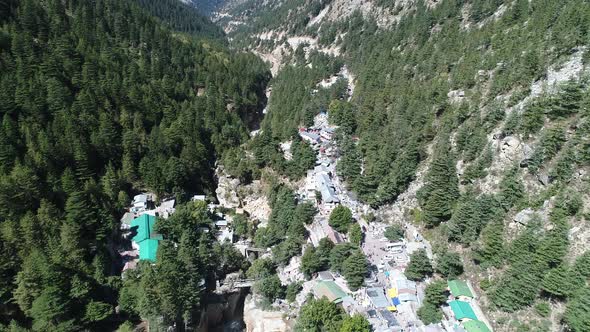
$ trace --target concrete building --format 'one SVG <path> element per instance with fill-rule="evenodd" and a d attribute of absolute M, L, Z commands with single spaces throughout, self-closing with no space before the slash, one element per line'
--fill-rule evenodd
<path fill-rule="evenodd" d="M 305 131 L 300 131 L 299 134 L 303 140 L 313 145 L 316 145 L 320 143 L 320 136 L 317 134 L 311 132 Z"/>
<path fill-rule="evenodd" d="M 320 137 L 325 140 L 331 140 L 333 137 L 335 129 L 330 127 L 326 127 L 322 129 L 320 133 Z"/>
<path fill-rule="evenodd" d="M 389 308 L 390 304 L 386 297 L 382 288 L 378 287 L 371 287 L 373 288 L 369 288 L 365 289 L 365 295 L 367 299 L 368 299 L 370 303 L 372 308 L 379 309 L 384 309 Z"/>

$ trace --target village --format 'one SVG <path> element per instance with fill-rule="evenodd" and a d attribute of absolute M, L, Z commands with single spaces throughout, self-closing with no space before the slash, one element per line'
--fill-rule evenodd
<path fill-rule="evenodd" d="M 362 249 L 372 269 L 365 280 L 365 287 L 353 292 L 349 290 L 343 277 L 334 272 L 326 271 L 319 272 L 314 280 L 305 282 L 303 289 L 312 291 L 316 298 L 325 297 L 336 303 L 340 303 L 348 314 L 362 314 L 368 319 L 375 331 L 428 331 L 479 332 L 492 331 L 491 326 L 478 305 L 476 293 L 467 281 L 459 280 L 448 280 L 448 288 L 450 295 L 447 306 L 443 308 L 444 320 L 439 324 L 424 325 L 417 316 L 417 311 L 424 299 L 424 290 L 427 282 L 415 282 L 407 279 L 404 274 L 410 255 L 420 249 L 425 249 L 431 259 L 432 251 L 430 245 L 410 222 L 404 222 L 405 240 L 393 243 L 385 238 L 384 234 L 387 224 L 382 222 L 368 222 L 365 217 L 373 212 L 371 208 L 355 199 L 353 194 L 348 192 L 336 174 L 336 166 L 339 156 L 336 145 L 332 140 L 336 127 L 328 124 L 327 114 L 321 113 L 315 119 L 313 127 L 300 129 L 299 135 L 318 152 L 316 167 L 308 172 L 304 187 L 298 191 L 299 198 L 317 203 L 319 212 L 313 222 L 308 228 L 311 244 L 317 246 L 322 238 L 327 237 L 336 244 L 346 241 L 345 236 L 332 229 L 328 223 L 329 214 L 337 205 L 343 205 L 351 209 L 354 219 L 360 224 L 364 234 Z M 300 280 L 303 275 L 289 275 L 286 281 Z M 297 270 L 292 266 L 288 266 L 285 270 L 292 271 Z M 316 192 L 321 193 L 321 200 L 316 199 Z"/>
<path fill-rule="evenodd" d="M 310 225 L 306 226 L 309 234 L 308 245 L 317 247 L 321 239 L 328 238 L 335 244 L 347 242 L 346 235 L 338 233 L 327 223 L 331 212 L 338 204 L 348 207 L 364 233 L 362 248 L 370 267 L 362 288 L 355 291 L 349 289 L 343 276 L 333 271 L 321 271 L 310 280 L 306 280 L 300 269 L 301 257 L 293 257 L 289 265 L 279 269 L 279 276 L 283 284 L 302 282 L 303 286 L 294 306 L 279 303 L 279 307 L 294 315 L 303 304 L 310 292 L 316 298 L 325 298 L 341 306 L 349 315 L 360 314 L 366 317 L 376 332 L 410 331 L 487 332 L 492 330 L 477 301 L 477 294 L 468 282 L 461 280 L 448 280 L 449 299 L 443 308 L 444 318 L 440 324 L 423 325 L 416 313 L 424 301 L 424 290 L 429 281 L 417 282 L 409 280 L 404 274 L 412 253 L 422 248 L 432 260 L 432 251 L 430 245 L 410 222 L 404 222 L 405 238 L 397 242 L 390 242 L 384 235 L 387 223 L 379 221 L 368 221 L 366 216 L 374 212 L 371 208 L 355 199 L 353 194 L 348 192 L 336 174 L 336 166 L 339 156 L 333 137 L 337 127 L 329 125 L 327 113 L 321 113 L 315 117 L 313 126 L 299 129 L 300 138 L 312 146 L 318 155 L 315 167 L 308 171 L 303 186 L 298 188 L 297 195 L 300 200 L 312 202 L 317 208 L 318 212 Z M 142 193 L 134 197 L 130 207 L 121 220 L 121 227 L 131 242 L 131 249 L 119 251 L 124 262 L 123 271 L 136 268 L 138 262 L 142 260 L 154 263 L 161 235 L 154 232 L 154 225 L 159 218 L 166 219 L 175 212 L 175 199 L 162 200 L 158 206 L 154 194 Z M 218 242 L 230 241 L 247 258 L 271 256 L 270 250 L 253 248 L 249 241 L 236 241 L 231 225 L 232 217 L 221 212 L 222 206 L 208 202 L 208 208 L 214 217 L 215 236 Z M 218 280 L 218 292 L 226 292 L 239 287 L 251 287 L 254 281 L 237 278 L 230 283 Z M 290 160 L 290 143 L 280 145 L 285 158 Z M 191 200 L 207 202 L 206 195 L 194 195 Z M 244 213 L 239 208 L 235 213 Z"/>

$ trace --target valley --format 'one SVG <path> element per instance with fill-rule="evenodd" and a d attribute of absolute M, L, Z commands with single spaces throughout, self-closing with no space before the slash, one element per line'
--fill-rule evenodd
<path fill-rule="evenodd" d="M 196 331 L 461 332 L 590 331 L 590 4 L 583 0 L 120 0 L 7 0 L 0 3 L 0 202 L 0 331 Z"/>

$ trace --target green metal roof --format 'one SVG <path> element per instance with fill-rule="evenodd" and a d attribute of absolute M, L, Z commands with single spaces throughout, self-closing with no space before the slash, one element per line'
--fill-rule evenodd
<path fill-rule="evenodd" d="M 156 262 L 156 257 L 158 245 L 158 240 L 152 239 L 148 239 L 139 243 L 139 259 L 142 260 L 148 260 L 152 262 Z"/>
<path fill-rule="evenodd" d="M 342 298 L 348 295 L 333 281 L 320 281 L 314 288 L 314 294 L 319 298 L 325 297 L 334 303 L 338 303 L 342 302 Z"/>
<path fill-rule="evenodd" d="M 452 280 L 448 281 L 448 286 L 452 295 L 456 297 L 463 296 L 467 297 L 472 298 L 474 297 L 469 287 L 465 281 L 457 280 Z"/>
<path fill-rule="evenodd" d="M 133 242 L 139 243 L 150 238 L 154 225 L 156 221 L 156 217 L 146 214 L 144 214 L 134 219 L 131 223 L 131 227 L 137 227 L 137 233 L 132 239 Z"/>
<path fill-rule="evenodd" d="M 473 320 L 477 320 L 477 317 L 474 312 L 469 303 L 462 301 L 454 300 L 449 303 L 450 306 L 457 320 L 469 319 Z"/>
<path fill-rule="evenodd" d="M 131 240 L 139 244 L 139 260 L 148 260 L 152 262 L 156 262 L 156 255 L 159 241 L 162 240 L 162 236 L 153 231 L 156 221 L 156 217 L 145 213 L 132 221 L 131 227 L 137 227 L 137 234 Z"/>
<path fill-rule="evenodd" d="M 468 321 L 467 321 L 463 324 L 466 331 L 469 332 L 491 332 L 490 328 L 484 323 L 478 320 L 470 320 Z"/>

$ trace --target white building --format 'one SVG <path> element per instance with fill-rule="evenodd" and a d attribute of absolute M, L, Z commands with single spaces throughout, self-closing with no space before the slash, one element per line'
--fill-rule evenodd
<path fill-rule="evenodd" d="M 321 143 L 320 142 L 320 136 L 317 134 L 310 132 L 304 131 L 300 131 L 299 134 L 303 140 L 313 145 Z"/>

